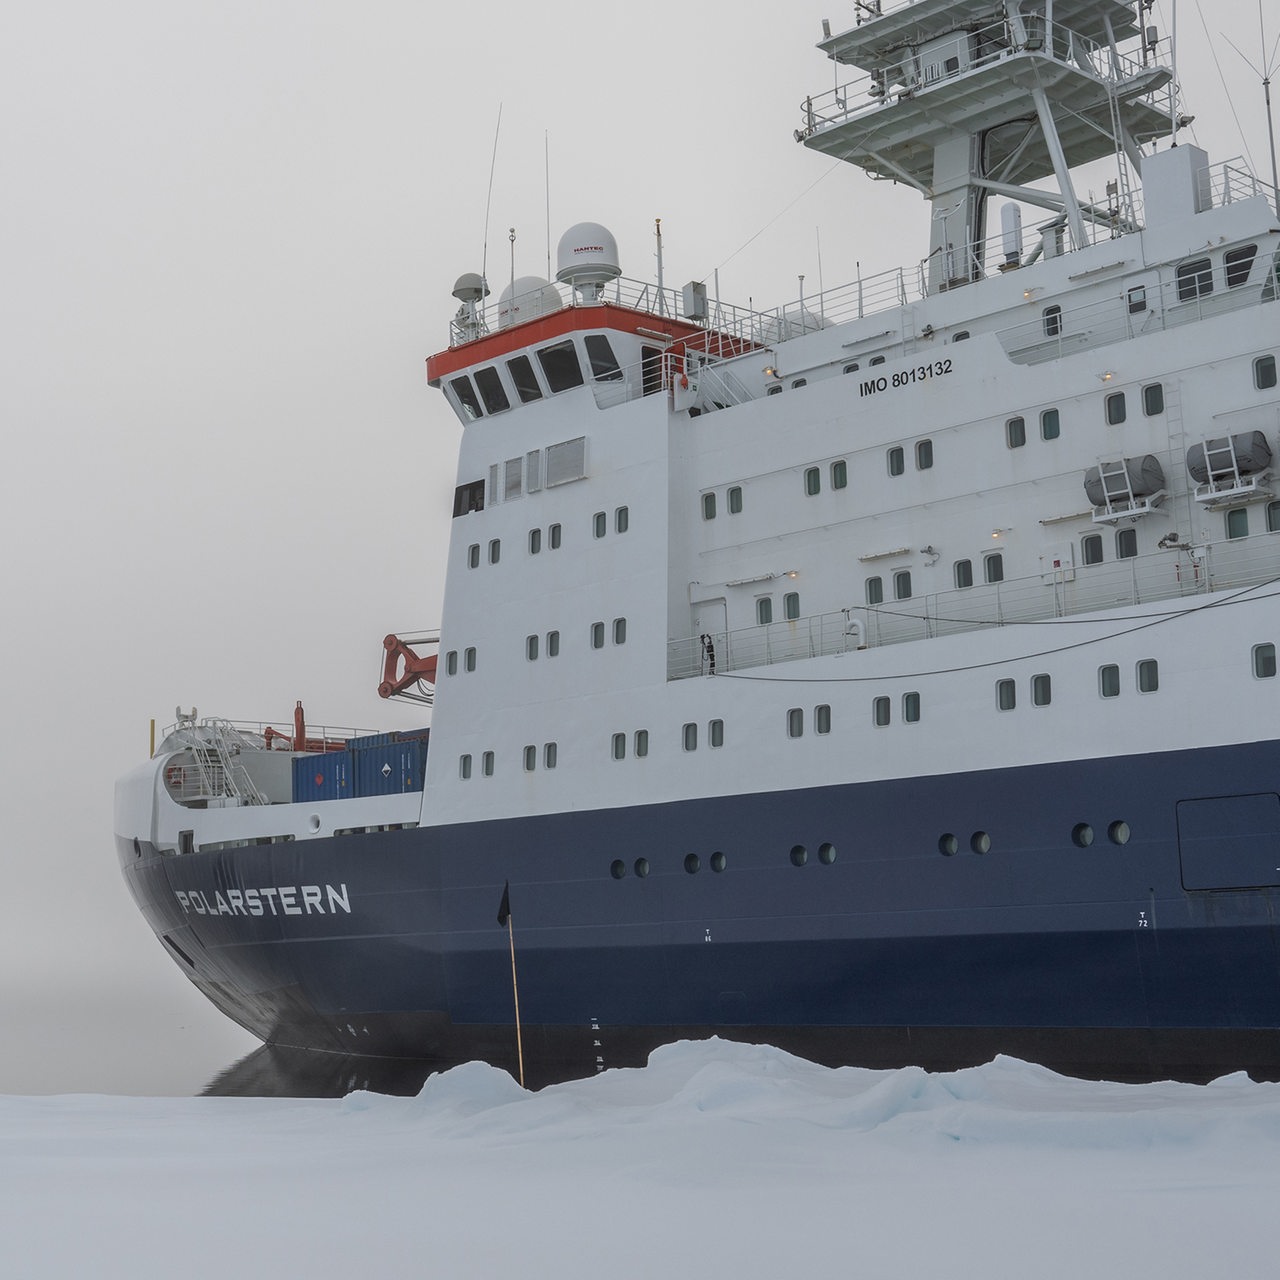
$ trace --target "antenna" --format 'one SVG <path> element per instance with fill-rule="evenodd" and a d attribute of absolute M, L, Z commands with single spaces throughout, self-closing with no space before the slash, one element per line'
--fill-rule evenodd
<path fill-rule="evenodd" d="M 1262 62 L 1256 67 L 1224 33 L 1223 37 L 1250 69 L 1261 78 L 1264 94 L 1273 182 L 1273 207 L 1280 213 L 1280 177 L 1277 172 L 1277 157 L 1270 91 L 1271 75 L 1277 66 L 1275 58 L 1277 48 L 1280 47 L 1280 36 L 1268 54 L 1265 39 L 1262 4 L 1259 0 L 1259 31 Z"/>
<path fill-rule="evenodd" d="M 484 240 L 482 252 L 482 281 L 487 282 L 487 256 L 489 223 L 491 202 L 495 171 L 498 142 L 502 112 L 502 104 L 500 101 L 495 130 L 491 161 L 484 227 Z"/>
<path fill-rule="evenodd" d="M 547 279 L 552 280 L 551 251 L 550 210 L 549 179 L 549 132 L 544 130 L 544 181 L 546 208 L 546 231 Z"/>

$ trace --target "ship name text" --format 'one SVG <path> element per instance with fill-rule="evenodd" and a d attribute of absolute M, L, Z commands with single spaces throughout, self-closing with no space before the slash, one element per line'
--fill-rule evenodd
<path fill-rule="evenodd" d="M 927 363 L 896 371 L 890 375 L 883 375 L 863 380 L 859 386 L 860 396 L 864 397 L 891 389 L 897 389 L 953 373 L 953 362 L 951 358 L 944 358 Z"/>
<path fill-rule="evenodd" d="M 185 914 L 210 915 L 236 915 L 259 917 L 267 915 L 351 914 L 348 886 L 344 883 L 336 887 L 332 885 L 271 886 L 254 888 L 213 891 L 212 896 L 201 890 L 175 891 L 175 895 Z"/>

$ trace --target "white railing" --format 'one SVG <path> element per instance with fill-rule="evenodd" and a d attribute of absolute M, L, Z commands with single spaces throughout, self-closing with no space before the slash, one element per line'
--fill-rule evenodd
<path fill-rule="evenodd" d="M 1258 534 L 1194 547 L 1177 547 L 1140 557 L 1088 566 L 1076 566 L 1031 577 L 940 592 L 875 606 L 864 605 L 784 623 L 710 634 L 718 673 L 1015 624 L 1029 624 L 1276 582 L 1280 587 L 1280 535 Z M 710 653 L 702 636 L 668 642 L 668 679 L 677 679 L 710 674 Z"/>

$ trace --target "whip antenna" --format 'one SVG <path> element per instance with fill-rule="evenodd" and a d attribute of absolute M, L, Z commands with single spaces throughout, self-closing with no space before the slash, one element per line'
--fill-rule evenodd
<path fill-rule="evenodd" d="M 491 160 L 484 226 L 484 241 L 482 253 L 482 269 L 481 276 L 487 288 L 487 257 L 490 211 L 496 163 L 496 159 L 502 112 L 502 104 L 500 101 L 498 111 Z"/>

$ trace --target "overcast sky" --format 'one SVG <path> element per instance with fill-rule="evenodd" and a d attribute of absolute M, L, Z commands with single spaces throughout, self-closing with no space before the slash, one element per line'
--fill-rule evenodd
<path fill-rule="evenodd" d="M 496 289 L 510 273 L 509 227 L 516 227 L 516 274 L 546 274 L 547 242 L 579 220 L 602 221 L 617 235 L 626 276 L 653 279 L 653 218 L 663 218 L 667 284 L 718 276 L 725 300 L 769 307 L 806 293 L 923 256 L 928 221 L 920 200 L 795 145 L 801 99 L 831 87 L 832 67 L 814 47 L 823 16 L 838 30 L 852 23 L 852 4 L 659 0 L 618 7 L 554 1 L 447 6 L 392 0 L 48 0 L 0 10 L 0 369 L 0 533 L 4 534 L 0 799 L 6 830 L 0 902 L 0 1091 L 190 1089 L 254 1044 L 195 995 L 140 920 L 121 882 L 111 842 L 112 780 L 147 754 L 149 717 L 167 725 L 177 704 L 232 718 L 286 720 L 300 697 L 311 721 L 375 728 L 413 725 L 420 716 L 375 698 L 383 634 L 437 625 L 458 426 L 439 395 L 423 387 L 423 358 L 446 343 L 455 277 L 484 263 L 486 197 L 500 108 L 487 267 Z M 1219 32 L 1260 63 L 1257 0 L 1214 0 L 1207 25 L 1185 0 L 1180 9 L 1181 76 L 1197 139 L 1219 160 L 1250 150 L 1257 170 L 1269 173 L 1260 84 Z M 1234 87 L 1237 129 L 1211 51 Z"/>

